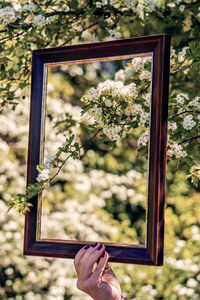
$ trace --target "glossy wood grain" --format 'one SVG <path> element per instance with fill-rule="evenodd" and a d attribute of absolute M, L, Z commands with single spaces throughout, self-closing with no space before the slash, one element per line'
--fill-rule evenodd
<path fill-rule="evenodd" d="M 79 63 L 88 60 L 99 61 L 120 56 L 133 55 L 149 53 L 153 53 L 153 70 L 152 89 L 151 112 L 150 144 L 149 161 L 148 197 L 147 218 L 147 247 L 135 245 L 121 244 L 105 243 L 106 249 L 110 256 L 110 261 L 115 262 L 132 263 L 148 265 L 163 265 L 164 237 L 164 208 L 165 202 L 166 168 L 167 130 L 169 74 L 170 44 L 170 37 L 165 35 L 157 35 L 155 36 L 142 37 L 120 40 L 68 46 L 61 48 L 56 48 L 37 50 L 33 51 L 32 85 L 31 94 L 31 103 L 28 156 L 27 184 L 35 182 L 37 174 L 36 167 L 39 163 L 42 114 L 42 99 L 43 95 L 44 71 L 45 65 L 51 64 L 56 65 L 62 64 L 66 62 Z M 78 250 L 89 242 L 54 240 L 44 240 L 36 239 L 37 214 L 37 205 L 38 197 L 35 197 L 30 200 L 33 205 L 33 209 L 25 216 L 24 255 L 32 255 L 69 258 L 74 258 Z"/>

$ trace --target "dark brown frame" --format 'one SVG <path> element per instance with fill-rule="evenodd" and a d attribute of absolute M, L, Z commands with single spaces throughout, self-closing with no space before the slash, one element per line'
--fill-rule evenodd
<path fill-rule="evenodd" d="M 108 243 L 104 243 L 107 250 L 110 256 L 109 261 L 114 262 L 130 263 L 159 266 L 163 264 L 164 236 L 164 205 L 165 201 L 166 167 L 167 131 L 168 105 L 169 69 L 170 51 L 170 37 L 164 34 L 158 35 L 94 43 L 67 46 L 62 48 L 57 48 L 37 50 L 33 51 L 33 59 L 31 95 L 30 127 L 29 134 L 28 165 L 27 184 L 35 182 L 37 174 L 36 167 L 39 163 L 40 155 L 40 146 L 42 119 L 42 101 L 44 89 L 44 83 L 45 79 L 44 72 L 45 65 L 50 64 L 60 64 L 64 62 L 75 61 L 78 63 L 82 60 L 95 59 L 101 59 L 110 57 L 142 54 L 147 53 L 153 53 L 153 67 L 152 90 L 150 140 L 148 195 L 147 226 L 147 246 Z M 37 225 L 38 195 L 30 200 L 33 206 L 25 218 L 24 255 L 32 255 L 67 258 L 74 258 L 79 249 L 88 242 L 48 239 L 37 239 L 36 230 Z"/>

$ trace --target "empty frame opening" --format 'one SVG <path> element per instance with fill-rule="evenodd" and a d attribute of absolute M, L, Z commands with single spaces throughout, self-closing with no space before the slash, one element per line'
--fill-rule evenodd
<path fill-rule="evenodd" d="M 93 241 L 141 245 L 146 245 L 146 223 L 148 195 L 149 154 L 150 122 L 151 109 L 152 69 L 153 57 L 152 53 L 141 54 L 116 57 L 109 57 L 105 59 L 97 59 L 51 64 L 45 65 L 42 121 L 40 164 L 48 164 L 49 159 L 57 153 L 59 147 L 64 148 L 70 137 L 74 136 L 73 141 L 67 151 L 62 153 L 57 161 L 57 167 L 52 170 L 54 176 L 64 161 L 67 160 L 53 181 L 51 187 L 40 195 L 38 203 L 37 232 L 37 239 L 54 239 L 80 241 Z M 78 152 L 74 147 L 75 143 L 78 144 Z M 73 151 L 79 154 L 73 157 Z"/>

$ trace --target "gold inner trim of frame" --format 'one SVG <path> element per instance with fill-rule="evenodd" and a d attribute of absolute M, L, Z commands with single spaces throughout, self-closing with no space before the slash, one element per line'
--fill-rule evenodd
<path fill-rule="evenodd" d="M 71 61 L 67 61 L 52 63 L 46 63 L 45 66 L 50 67 L 54 66 L 67 65 L 75 64 L 88 63 L 95 62 L 119 60 L 126 59 L 130 59 L 138 57 L 148 57 L 153 56 L 153 53 L 151 51 L 150 53 L 132 54 L 118 56 L 104 57 L 88 59 L 76 60 Z"/>

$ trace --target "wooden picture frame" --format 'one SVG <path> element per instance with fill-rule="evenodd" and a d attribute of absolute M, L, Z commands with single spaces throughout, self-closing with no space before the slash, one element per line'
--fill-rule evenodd
<path fill-rule="evenodd" d="M 47 64 L 58 65 L 70 61 L 101 60 L 108 57 L 114 57 L 143 54 L 146 53 L 153 53 L 153 57 L 151 115 L 150 138 L 148 196 L 147 223 L 147 238 L 146 246 L 108 243 L 104 243 L 107 251 L 110 257 L 109 261 L 114 262 L 129 263 L 158 266 L 163 264 L 164 232 L 164 207 L 165 201 L 166 167 L 168 108 L 169 64 L 170 58 L 170 37 L 164 34 L 159 35 L 150 36 L 94 43 L 66 46 L 67 47 L 37 50 L 33 51 L 33 59 L 31 95 L 30 125 L 29 136 L 28 157 L 27 184 L 36 182 L 37 173 L 36 167 L 39 163 L 41 151 L 41 129 L 43 125 L 42 112 L 44 108 L 43 100 L 46 82 L 45 67 Z M 24 255 L 33 255 L 55 257 L 69 258 L 73 259 L 80 248 L 90 242 L 48 239 L 38 239 L 36 232 L 37 227 L 38 201 L 39 196 L 35 196 L 30 201 L 33 205 L 29 213 L 26 214 L 25 221 L 24 250 Z"/>

